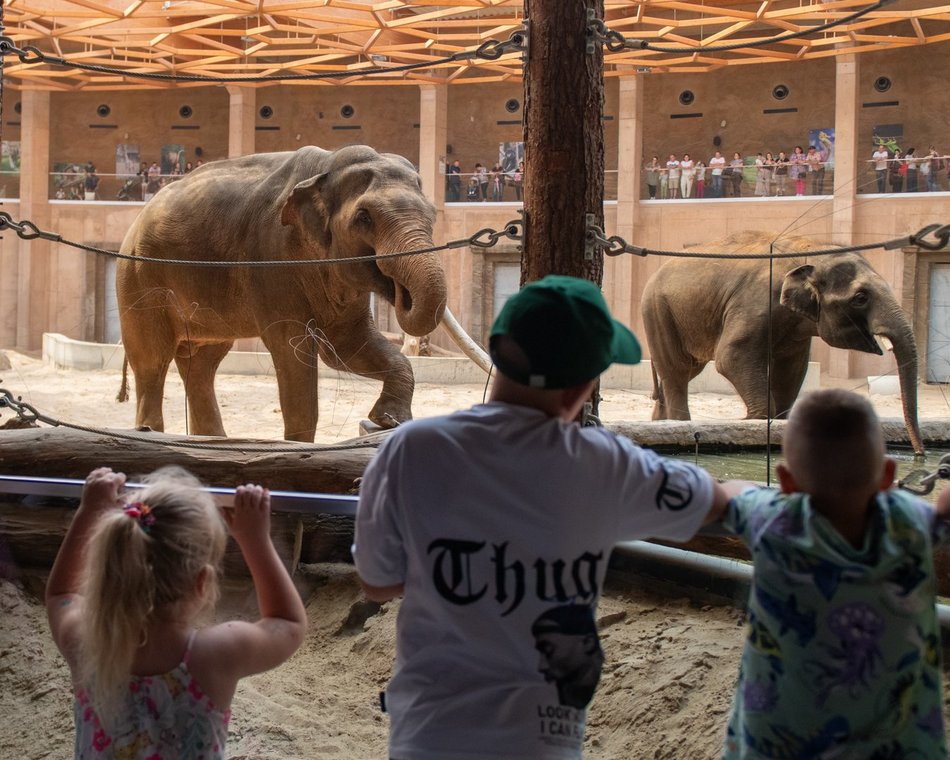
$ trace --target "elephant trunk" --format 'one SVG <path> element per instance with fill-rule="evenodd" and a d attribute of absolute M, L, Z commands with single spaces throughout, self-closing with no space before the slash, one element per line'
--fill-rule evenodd
<path fill-rule="evenodd" d="M 379 260 L 378 265 L 381 272 L 393 282 L 392 301 L 395 308 L 397 320 L 403 331 L 414 336 L 423 336 L 433 331 L 441 322 L 447 299 L 447 289 L 444 271 L 439 256 L 435 253 L 420 253 L 419 255 Z M 431 235 L 420 233 L 416 235 L 400 235 L 398 239 L 384 238 L 377 242 L 376 253 L 381 254 L 401 252 L 433 247 Z"/>
<path fill-rule="evenodd" d="M 885 320 L 883 324 L 874 329 L 875 334 L 886 338 L 891 342 L 898 369 L 904 419 L 910 442 L 916 455 L 924 454 L 924 449 L 917 416 L 918 408 L 917 400 L 918 380 L 918 360 L 916 344 L 911 326 L 899 307 L 895 307 L 896 315 Z"/>

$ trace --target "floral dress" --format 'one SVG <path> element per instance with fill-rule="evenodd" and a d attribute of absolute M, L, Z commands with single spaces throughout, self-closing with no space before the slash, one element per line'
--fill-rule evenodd
<path fill-rule="evenodd" d="M 936 581 L 932 555 L 935 529 L 933 511 L 917 497 L 895 489 L 876 496 L 864 545 L 859 551 L 841 537 L 828 520 L 812 509 L 807 494 L 783 495 L 771 489 L 748 489 L 730 502 L 724 524 L 752 549 L 755 576 L 748 607 L 747 634 L 723 756 L 726 760 L 778 758 L 785 760 L 935 760 L 948 758 L 943 715 L 940 633 L 935 610 Z"/>
<path fill-rule="evenodd" d="M 105 729 L 91 704 L 89 694 L 83 686 L 77 689 L 74 710 L 76 732 L 75 759 L 87 760 L 224 760 L 230 711 L 218 711 L 192 677 L 188 667 L 195 632 L 191 632 L 182 660 L 176 668 L 165 674 L 150 676 L 133 676 L 130 681 L 124 712 L 118 716 L 112 730 Z"/>

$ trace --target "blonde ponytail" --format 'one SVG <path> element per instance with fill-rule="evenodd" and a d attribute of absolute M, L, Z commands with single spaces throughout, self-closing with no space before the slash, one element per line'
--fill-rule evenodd
<path fill-rule="evenodd" d="M 135 654 L 142 642 L 154 606 L 148 543 L 150 539 L 131 518 L 121 511 L 104 516 L 89 544 L 83 590 L 86 607 L 81 635 L 80 681 L 91 688 L 91 696 L 102 719 L 118 710 L 120 697 L 128 681 Z"/>
<path fill-rule="evenodd" d="M 183 601 L 192 601 L 200 573 L 209 566 L 213 571 L 204 601 L 213 603 L 217 593 L 216 575 L 227 543 L 224 523 L 212 499 L 194 477 L 179 467 L 166 467 L 142 479 L 147 485 L 129 498 L 135 503 L 103 517 L 88 545 L 83 574 L 84 615 L 80 637 L 80 683 L 89 691 L 100 720 L 110 722 L 122 706 L 137 651 L 145 642 L 148 629 L 153 620 L 174 614 L 174 606 Z"/>

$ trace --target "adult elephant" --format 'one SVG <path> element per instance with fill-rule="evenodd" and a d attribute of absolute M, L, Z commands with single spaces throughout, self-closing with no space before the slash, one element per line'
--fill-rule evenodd
<path fill-rule="evenodd" d="M 769 300 L 769 261 L 692 258 L 673 259 L 661 266 L 644 287 L 642 313 L 654 377 L 654 419 L 689 419 L 688 384 L 709 361 L 715 361 L 716 369 L 733 384 L 746 405 L 748 418 L 785 417 L 798 394 L 806 373 L 812 337 L 818 336 L 833 347 L 883 354 L 878 337 L 892 346 L 898 367 L 906 427 L 915 452 L 924 453 L 917 418 L 917 350 L 912 328 L 888 284 L 858 254 L 842 253 L 818 257 L 775 260 Z M 701 247 L 711 252 L 738 253 L 769 251 L 770 235 L 746 231 Z M 807 238 L 784 238 L 772 248 L 776 252 L 804 252 L 822 247 Z M 768 362 L 770 335 L 772 358 Z"/>
<path fill-rule="evenodd" d="M 271 354 L 276 372 L 285 439 L 312 442 L 318 417 L 315 349 L 328 365 L 382 381 L 382 391 L 368 418 L 386 428 L 410 419 L 414 381 L 410 363 L 376 328 L 370 312 L 370 294 L 375 292 L 394 305 L 399 326 L 410 335 L 427 335 L 441 322 L 446 302 L 446 282 L 437 253 L 373 261 L 372 255 L 431 248 L 434 208 L 422 193 L 420 176 L 407 159 L 354 145 L 331 152 L 308 146 L 293 152 L 260 154 L 208 163 L 163 188 L 145 207 L 126 234 L 120 250 L 134 258 L 118 261 L 117 290 L 123 344 L 136 381 L 136 424 L 163 431 L 162 392 L 170 361 L 175 360 L 187 392 L 190 433 L 201 435 L 225 435 L 214 389 L 215 372 L 236 338 L 259 336 Z M 249 266 L 247 262 L 290 261 L 344 258 L 347 263 Z M 220 266 L 187 266 L 192 259 L 219 262 Z M 138 257 L 183 261 L 179 264 L 139 261 Z"/>

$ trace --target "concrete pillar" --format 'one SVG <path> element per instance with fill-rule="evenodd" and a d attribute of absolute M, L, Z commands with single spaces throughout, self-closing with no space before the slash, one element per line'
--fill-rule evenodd
<path fill-rule="evenodd" d="M 425 194 L 433 202 L 440 214 L 444 210 L 447 131 L 447 109 L 448 97 L 447 84 L 421 84 L 420 89 L 420 126 L 419 169 Z"/>
<path fill-rule="evenodd" d="M 642 164 L 643 79 L 638 75 L 620 77 L 619 84 L 618 113 L 618 162 L 616 234 L 631 243 L 635 242 L 641 180 L 640 168 Z M 639 287 L 641 259 L 627 254 L 605 258 L 604 292 L 616 318 L 636 329 L 639 318 Z"/>
<path fill-rule="evenodd" d="M 445 241 L 445 190 L 448 107 L 448 89 L 446 84 L 420 84 L 419 125 L 419 169 L 423 192 L 436 208 L 436 218 L 433 230 L 433 243 L 438 244 Z M 447 252 L 441 256 L 447 279 L 457 281 L 460 276 L 458 252 Z M 380 324 L 386 329 L 400 331 L 393 308 L 389 307 L 384 314 L 379 315 Z M 431 335 L 434 343 L 443 347 L 454 347 L 443 331 L 438 330 Z M 462 304 L 449 302 L 449 307 L 457 317 L 462 313 Z"/>
<path fill-rule="evenodd" d="M 227 89 L 229 96 L 229 134 L 228 157 L 233 158 L 251 154 L 255 152 L 256 94 L 256 89 L 252 88 L 229 85 Z"/>
<path fill-rule="evenodd" d="M 852 54 L 836 57 L 835 122 L 835 145 L 832 232 L 832 243 L 845 246 L 853 244 L 855 240 L 855 211 L 857 204 L 858 175 L 860 167 L 859 152 L 864 155 L 858 142 L 859 88 L 859 56 Z M 828 366 L 822 368 L 833 377 L 849 378 L 854 375 L 857 358 L 852 352 L 841 349 L 830 349 Z"/>
<path fill-rule="evenodd" d="M 25 89 L 21 94 L 21 163 L 19 219 L 32 221 L 39 229 L 50 230 L 51 214 L 49 196 L 50 92 Z M 39 239 L 19 240 L 16 277 L 16 347 L 31 350 L 41 347 L 43 331 L 47 328 L 49 319 L 51 268 L 51 243 Z"/>
<path fill-rule="evenodd" d="M 861 146 L 857 143 L 859 124 L 859 57 L 853 53 L 836 57 L 835 122 L 835 142 L 832 235 L 833 242 L 840 245 L 852 245 L 854 238 L 855 213 L 860 163 L 859 154 Z"/>

